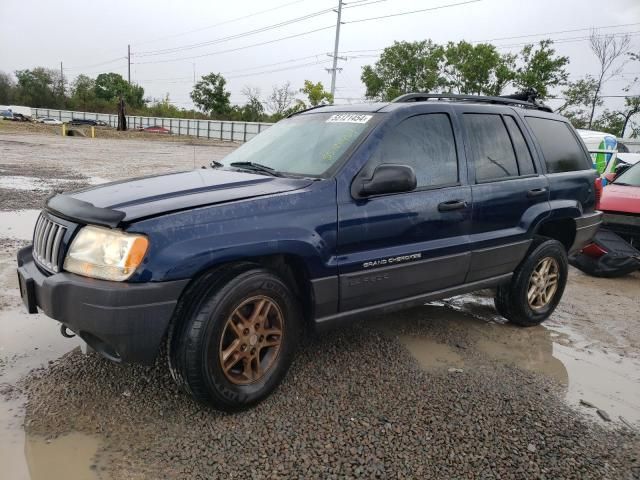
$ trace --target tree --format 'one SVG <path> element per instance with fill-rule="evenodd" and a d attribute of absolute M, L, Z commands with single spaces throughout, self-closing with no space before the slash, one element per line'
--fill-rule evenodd
<path fill-rule="evenodd" d="M 11 75 L 0 71 L 0 104 L 8 105 L 12 103 L 14 98 L 16 94 L 16 85 L 14 80 Z"/>
<path fill-rule="evenodd" d="M 586 128 L 589 124 L 590 110 L 594 99 L 598 81 L 590 75 L 584 78 L 568 84 L 566 89 L 562 91 L 564 102 L 560 107 L 556 109 L 556 112 L 568 118 L 575 128 Z M 604 103 L 601 98 L 596 98 L 596 106 L 600 106 Z"/>
<path fill-rule="evenodd" d="M 242 120 L 245 121 L 257 122 L 262 121 L 264 114 L 264 107 L 260 98 L 260 89 L 245 86 L 241 92 L 247 97 L 247 103 L 242 107 L 241 112 Z"/>
<path fill-rule="evenodd" d="M 444 49 L 442 73 L 444 77 L 444 89 L 460 94 L 493 95 L 500 95 L 505 86 L 513 79 L 513 55 L 499 53 L 494 45 L 486 44 L 472 45 L 464 40 L 457 43 L 449 42 Z"/>
<path fill-rule="evenodd" d="M 142 108 L 145 104 L 144 95 L 144 91 L 143 87 L 133 84 L 129 84 L 120 74 L 112 73 L 102 73 L 98 75 L 95 81 L 95 94 L 97 98 L 109 103 L 115 103 L 122 97 L 130 108 Z"/>
<path fill-rule="evenodd" d="M 278 120 L 284 116 L 284 112 L 291 107 L 292 104 L 295 99 L 296 92 L 291 89 L 290 82 L 286 82 L 281 86 L 274 86 L 271 94 L 267 99 L 267 107 L 274 117 L 274 119 Z"/>
<path fill-rule="evenodd" d="M 436 91 L 446 84 L 446 80 L 441 76 L 440 65 L 443 60 L 444 49 L 430 40 L 411 42 L 396 42 L 391 46 L 384 49 L 379 59 L 374 66 L 367 65 L 362 68 L 361 79 L 366 87 L 365 97 L 382 101 L 388 101 L 400 95 L 411 92 L 419 92 Z"/>
<path fill-rule="evenodd" d="M 204 76 L 196 84 L 190 96 L 194 103 L 203 111 L 210 114 L 225 115 L 231 111 L 230 100 L 230 93 L 225 89 L 226 81 L 221 74 L 210 73 Z"/>
<path fill-rule="evenodd" d="M 96 81 L 86 75 L 81 74 L 73 81 L 71 89 L 71 102 L 74 108 L 85 110 L 89 110 L 96 109 Z"/>
<path fill-rule="evenodd" d="M 60 74 L 58 71 L 49 69 L 42 67 L 37 67 L 33 69 L 18 70 L 15 73 L 17 79 L 16 96 L 15 101 L 24 105 L 34 107 L 48 107 L 53 108 L 64 107 L 64 97 L 60 95 L 60 84 L 61 86 Z"/>
<path fill-rule="evenodd" d="M 640 97 L 626 97 L 625 102 L 625 106 L 623 110 L 612 111 L 606 108 L 599 117 L 593 121 L 593 129 L 610 133 L 618 137 L 623 137 L 627 129 L 630 124 L 630 120 L 632 116 L 640 112 Z M 640 128 L 632 126 L 629 137 L 634 137 L 640 135 Z"/>
<path fill-rule="evenodd" d="M 591 109 L 589 117 L 588 128 L 591 130 L 596 107 L 601 99 L 601 91 L 604 84 L 615 75 L 619 74 L 625 63 L 615 65 L 620 58 L 629 53 L 630 38 L 627 34 L 619 38 L 614 35 L 598 35 L 597 31 L 593 30 L 590 37 L 590 46 L 597 59 L 598 63 L 599 71 L 596 77 L 597 84 L 591 104 Z"/>
<path fill-rule="evenodd" d="M 333 96 L 328 92 L 324 90 L 324 85 L 320 82 L 315 84 L 308 80 L 304 80 L 304 87 L 299 91 L 306 95 L 308 99 L 311 106 L 316 106 L 320 104 L 325 100 L 329 103 L 333 103 Z"/>
<path fill-rule="evenodd" d="M 551 88 L 566 84 L 569 74 L 565 68 L 569 63 L 569 58 L 565 56 L 556 56 L 556 52 L 552 47 L 553 41 L 548 39 L 540 41 L 537 47 L 531 44 L 525 46 L 518 55 L 517 59 L 519 64 L 515 72 L 514 81 L 514 86 L 519 90 L 527 90 L 532 88 L 536 90 L 538 94 L 538 98 L 543 99 L 547 97 Z"/>

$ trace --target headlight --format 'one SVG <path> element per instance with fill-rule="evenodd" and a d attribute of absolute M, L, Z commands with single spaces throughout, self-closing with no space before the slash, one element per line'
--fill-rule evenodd
<path fill-rule="evenodd" d="M 145 236 L 137 234 L 130 234 L 117 230 L 92 226 L 85 226 L 75 237 L 66 256 L 63 268 L 67 271 L 88 277 L 116 281 L 123 281 L 130 277 L 142 261 L 148 247 L 148 241 Z"/>

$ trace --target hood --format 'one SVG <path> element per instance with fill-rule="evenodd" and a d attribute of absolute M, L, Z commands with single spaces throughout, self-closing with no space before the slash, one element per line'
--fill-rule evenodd
<path fill-rule="evenodd" d="M 640 214 L 640 187 L 617 185 L 613 183 L 606 186 L 603 191 L 599 206 L 599 210 L 614 212 L 618 212 L 634 214 Z"/>
<path fill-rule="evenodd" d="M 67 217 L 87 221 L 87 215 L 100 215 L 100 210 L 108 216 L 108 212 L 118 212 L 121 221 L 128 222 L 142 218 L 184 209 L 216 204 L 290 191 L 307 187 L 313 180 L 273 177 L 242 172 L 213 169 L 200 169 L 192 171 L 159 175 L 110 183 L 54 197 L 49 201 L 48 208 Z M 74 207 L 65 209 L 65 205 Z"/>

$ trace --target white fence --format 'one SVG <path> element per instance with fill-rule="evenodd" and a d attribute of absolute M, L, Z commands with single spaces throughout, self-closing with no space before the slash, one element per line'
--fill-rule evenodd
<path fill-rule="evenodd" d="M 173 135 L 186 135 L 201 138 L 214 139 L 225 141 L 245 142 L 272 125 L 271 123 L 253 122 L 243 122 L 172 118 L 147 117 L 127 115 L 127 129 L 133 129 L 157 126 L 168 128 Z M 117 115 L 41 108 L 31 108 L 32 118 L 47 117 L 55 118 L 67 123 L 73 119 L 86 119 L 103 121 L 115 128 L 117 127 Z"/>

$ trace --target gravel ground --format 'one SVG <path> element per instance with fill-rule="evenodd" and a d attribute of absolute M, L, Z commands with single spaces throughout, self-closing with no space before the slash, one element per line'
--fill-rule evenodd
<path fill-rule="evenodd" d="M 566 399 L 572 387 L 571 357 L 590 356 L 598 359 L 593 369 L 596 388 L 610 388 L 597 375 L 612 377 L 613 369 L 629 369 L 630 396 L 638 392 L 639 325 L 630 321 L 637 312 L 639 275 L 607 282 L 572 272 L 564 301 L 545 327 L 519 329 L 500 324 L 485 292 L 358 323 L 307 338 L 287 378 L 276 393 L 251 411 L 229 416 L 203 407 L 176 390 L 162 359 L 153 367 L 115 365 L 94 354 L 84 355 L 77 348 L 59 357 L 66 345 L 78 344 L 55 335 L 56 324 L 43 316 L 24 316 L 15 288 L 15 253 L 25 240 L 0 239 L 0 320 L 21 326 L 0 338 L 0 395 L 10 406 L 7 417 L 22 418 L 13 405 L 24 409 L 25 446 L 35 438 L 53 442 L 70 432 L 97 439 L 99 446 L 90 470 L 78 478 L 260 478 L 613 479 L 640 479 L 640 433 L 614 417 L 611 423 L 604 422 L 585 407 L 571 407 Z M 10 188 L 4 197 L 0 189 L 0 210 L 12 208 L 15 196 L 22 195 L 19 205 L 32 205 L 38 195 L 51 193 L 53 182 L 86 184 L 140 174 L 187 169 L 225 155 L 233 146 L 208 144 L 196 148 L 178 143 L 74 138 L 29 134 L 0 133 L 0 179 L 24 177 L 38 189 Z M 615 360 L 606 364 L 602 351 L 615 352 Z M 7 462 L 29 449 L 9 445 L 16 453 Z M 45 364 L 26 375 L 20 374 L 41 362 Z M 561 362 L 557 357 L 562 348 L 568 352 Z M 72 463 L 76 462 L 70 450 L 63 451 Z M 0 430 L 0 458 L 5 434 Z M 6 414 L 0 407 L 0 424 Z"/>
<path fill-rule="evenodd" d="M 638 436 L 625 429 L 607 430 L 580 417 L 560 400 L 557 386 L 542 377 L 490 361 L 474 353 L 473 345 L 462 330 L 451 329 L 446 319 L 434 319 L 427 307 L 398 314 L 394 328 L 401 333 L 406 322 L 412 334 L 428 335 L 452 346 L 464 344 L 459 354 L 474 366 L 461 372 L 444 369 L 422 371 L 400 343 L 369 322 L 308 339 L 282 387 L 262 405 L 246 413 L 226 415 L 202 407 L 176 391 L 162 361 L 154 368 L 115 366 L 95 356 L 86 357 L 74 351 L 44 370 L 33 373 L 23 384 L 29 400 L 27 404 L 28 430 L 38 434 L 75 430 L 103 435 L 109 473 L 114 478 L 210 478 L 218 476 L 229 478 L 514 478 L 621 479 L 640 473 Z"/>

